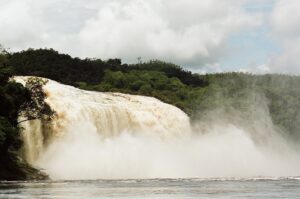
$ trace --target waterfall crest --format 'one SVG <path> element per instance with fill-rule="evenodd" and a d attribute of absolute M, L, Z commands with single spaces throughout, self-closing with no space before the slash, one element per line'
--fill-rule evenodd
<path fill-rule="evenodd" d="M 152 97 L 133 95 L 118 93 L 107 93 L 87 91 L 81 90 L 74 87 L 61 84 L 52 80 L 48 80 L 47 84 L 43 88 L 47 96 L 46 101 L 56 113 L 56 116 L 50 124 L 45 124 L 38 120 L 26 122 L 23 126 L 25 130 L 24 134 L 25 146 L 25 156 L 30 163 L 36 161 L 41 151 L 50 143 L 58 138 L 77 130 L 73 128 L 80 125 L 88 131 L 91 128 L 99 134 L 99 138 L 103 139 L 107 137 L 111 137 L 116 136 L 124 132 L 135 134 L 140 133 L 154 135 L 162 138 L 173 136 L 180 136 L 190 134 L 190 129 L 189 118 L 184 112 L 177 108 L 168 104 L 162 102 Z M 25 84 L 27 77 L 15 77 L 15 80 Z M 85 132 L 81 132 L 83 137 Z"/>

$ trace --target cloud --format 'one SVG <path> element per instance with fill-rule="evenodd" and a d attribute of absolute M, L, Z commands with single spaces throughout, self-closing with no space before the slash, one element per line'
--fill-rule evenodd
<path fill-rule="evenodd" d="M 270 22 L 272 27 L 272 35 L 276 41 L 282 48 L 282 52 L 278 55 L 273 57 L 269 63 L 269 67 L 272 71 L 281 73 L 300 74 L 300 66 L 299 62 L 300 48 L 300 22 L 299 24 L 300 16 L 300 0 L 278 0 L 275 5 L 274 9 L 273 9 Z"/>
<path fill-rule="evenodd" d="M 63 52 L 69 53 L 74 56 L 87 57 L 99 57 L 105 59 L 113 57 L 118 57 L 128 62 L 135 62 L 137 57 L 142 57 L 143 60 L 154 59 L 161 59 L 188 66 L 199 66 L 209 64 L 216 64 L 226 50 L 226 43 L 229 36 L 241 30 L 253 27 L 260 23 L 259 17 L 245 11 L 243 6 L 249 1 L 222 0 L 224 1 L 212 0 L 201 1 L 193 0 L 129 0 L 125 1 L 117 0 L 92 0 L 88 1 L 80 0 L 46 0 L 42 1 L 34 0 L 0 0 L 0 43 L 14 51 L 28 48 L 51 47 Z"/>

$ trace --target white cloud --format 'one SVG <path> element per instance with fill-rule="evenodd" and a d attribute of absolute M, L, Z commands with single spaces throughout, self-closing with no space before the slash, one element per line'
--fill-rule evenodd
<path fill-rule="evenodd" d="M 267 74 L 271 72 L 271 71 L 268 64 L 264 64 L 256 65 L 250 64 L 249 66 L 242 68 L 240 68 L 237 72 L 251 73 L 254 74 Z"/>
<path fill-rule="evenodd" d="M 138 56 L 144 59 L 162 59 L 184 65 L 197 66 L 208 64 L 215 64 L 226 49 L 224 47 L 229 36 L 243 29 L 255 26 L 261 21 L 259 17 L 244 11 L 243 7 L 247 1 L 223 0 L 208 0 L 204 1 L 192 0 L 153 0 L 149 1 L 143 0 L 92 0 L 88 1 L 80 0 L 0 0 L 0 43 L 14 50 L 19 50 L 28 48 L 51 47 L 63 52 L 82 57 L 99 57 L 105 59 L 113 57 L 118 57 L 130 62 L 135 62 Z"/>
<path fill-rule="evenodd" d="M 272 34 L 275 39 L 282 48 L 282 52 L 277 56 L 273 58 L 269 64 L 270 69 L 275 72 L 296 74 L 300 74 L 300 63 L 299 59 L 300 51 L 300 0 L 278 0 L 276 3 L 271 16 Z"/>

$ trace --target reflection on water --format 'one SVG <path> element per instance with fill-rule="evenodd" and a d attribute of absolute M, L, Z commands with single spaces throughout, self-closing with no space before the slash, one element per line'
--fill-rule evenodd
<path fill-rule="evenodd" d="M 220 179 L 213 180 L 197 179 L 163 179 L 141 180 L 108 180 L 86 181 L 59 181 L 37 182 L 0 182 L 0 198 L 17 199 L 22 198 L 55 199 L 59 199 L 80 198 L 84 199 L 121 198 L 157 198 L 161 199 L 168 198 L 181 198 L 179 199 L 192 198 L 300 198 L 300 182 L 299 178 L 288 178 L 284 179 L 248 179 L 240 180 L 234 179 L 230 180 Z"/>

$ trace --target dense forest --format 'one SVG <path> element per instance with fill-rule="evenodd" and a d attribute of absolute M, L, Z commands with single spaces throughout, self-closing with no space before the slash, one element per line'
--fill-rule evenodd
<path fill-rule="evenodd" d="M 156 97 L 164 102 L 172 104 L 182 109 L 194 120 L 202 119 L 208 113 L 217 109 L 228 115 L 236 111 L 244 113 L 242 117 L 247 117 L 256 112 L 260 106 L 256 106 L 262 98 L 270 112 L 273 123 L 284 132 L 296 139 L 300 139 L 300 85 L 300 77 L 294 76 L 269 74 L 265 75 L 257 75 L 241 73 L 226 73 L 201 75 L 190 72 L 177 65 L 156 60 L 134 64 L 123 64 L 120 59 L 111 59 L 107 60 L 74 58 L 68 55 L 60 53 L 52 49 L 29 49 L 25 51 L 11 53 L 3 52 L 0 57 L 0 99 L 0 165 L 4 166 L 3 161 L 9 161 L 2 157 L 12 157 L 17 158 L 16 154 L 20 147 L 21 142 L 18 135 L 20 130 L 17 124 L 17 118 L 23 104 L 31 100 L 29 91 L 21 85 L 7 80 L 13 75 L 38 76 L 48 78 L 83 89 L 96 91 L 129 93 Z M 3 176 L 5 169 L 17 167 L 9 165 L 5 168 L 0 168 L 0 179 Z M 20 163 L 20 161 L 12 160 L 12 164 Z M 48 107 L 45 112 L 51 112 Z"/>

